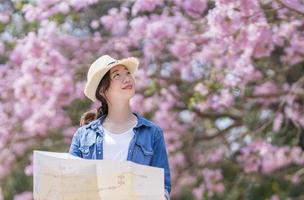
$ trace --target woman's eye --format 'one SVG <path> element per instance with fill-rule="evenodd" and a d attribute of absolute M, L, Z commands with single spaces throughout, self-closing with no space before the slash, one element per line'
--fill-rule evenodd
<path fill-rule="evenodd" d="M 117 76 L 119 76 L 119 74 L 115 74 L 114 77 L 115 78 Z"/>

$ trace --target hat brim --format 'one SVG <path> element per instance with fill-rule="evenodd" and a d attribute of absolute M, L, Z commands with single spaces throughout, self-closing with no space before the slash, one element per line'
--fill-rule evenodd
<path fill-rule="evenodd" d="M 105 74 L 112 68 L 118 65 L 122 65 L 126 66 L 132 75 L 137 71 L 139 64 L 139 63 L 137 59 L 133 57 L 129 57 L 124 59 L 118 60 L 114 63 L 107 66 L 105 67 L 107 68 L 102 68 L 94 73 L 91 79 L 86 82 L 84 93 L 88 98 L 94 102 L 97 100 L 95 94 L 100 81 L 101 81 Z"/>

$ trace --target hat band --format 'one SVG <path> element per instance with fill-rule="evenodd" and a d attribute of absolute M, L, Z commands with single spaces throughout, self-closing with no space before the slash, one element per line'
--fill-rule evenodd
<path fill-rule="evenodd" d="M 114 61 L 109 63 L 108 62 L 107 66 L 113 64 L 113 63 L 117 63 L 119 61 Z"/>

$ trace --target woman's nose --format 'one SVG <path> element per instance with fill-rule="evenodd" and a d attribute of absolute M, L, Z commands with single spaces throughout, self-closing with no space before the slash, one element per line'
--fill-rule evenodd
<path fill-rule="evenodd" d="M 131 81 L 131 77 L 127 75 L 125 75 L 123 76 L 121 81 L 124 83 L 132 82 Z"/>

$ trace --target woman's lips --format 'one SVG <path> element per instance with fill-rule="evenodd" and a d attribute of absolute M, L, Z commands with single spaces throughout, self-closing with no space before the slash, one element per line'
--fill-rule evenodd
<path fill-rule="evenodd" d="M 132 89 L 133 86 L 132 85 L 128 85 L 125 87 L 121 89 Z"/>

